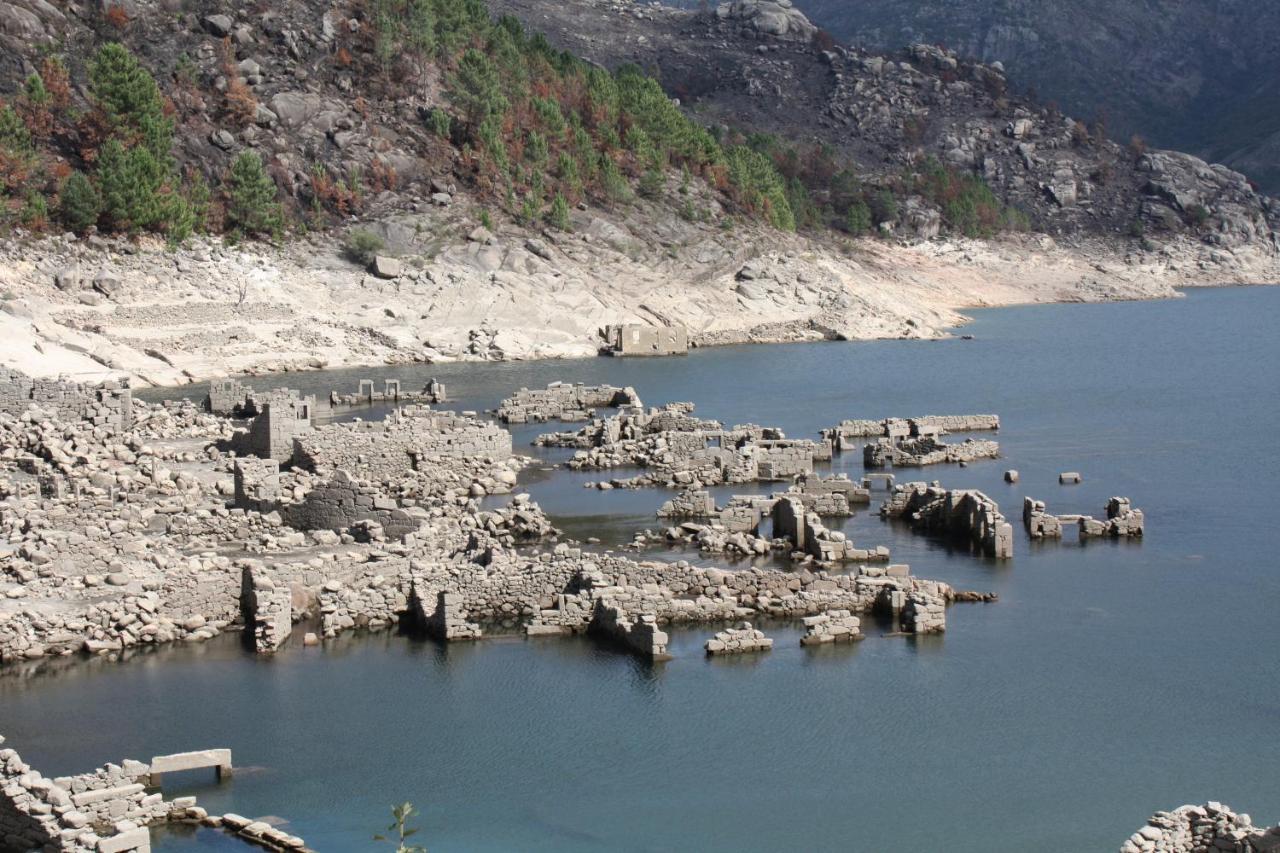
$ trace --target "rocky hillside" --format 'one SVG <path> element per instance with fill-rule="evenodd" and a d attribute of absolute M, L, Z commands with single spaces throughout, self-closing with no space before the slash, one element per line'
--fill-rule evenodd
<path fill-rule="evenodd" d="M 881 0 L 797 0 L 810 17 L 840 38 L 870 49 L 892 49 L 914 42 L 943 43 L 965 56 L 1002 62 L 1022 88 L 1033 85 L 1040 95 L 1083 117 L 1106 116 L 1112 133 L 1120 140 L 1140 132 L 1155 144 L 1185 150 L 1243 172 L 1272 194 L 1280 191 L 1280 5 L 1242 0 L 1070 0 L 961 0 L 946 3 Z"/>
<path fill-rule="evenodd" d="M 693 343 L 942 336 L 966 307 L 1031 302 L 1164 297 L 1178 285 L 1280 281 L 1275 208 L 1238 174 L 1179 153 L 1117 147 L 1083 124 L 1012 93 L 1002 69 L 922 46 L 889 57 L 832 44 L 789 2 L 745 0 L 700 13 L 600 0 L 358 0 L 293 0 L 255 8 L 181 0 L 107 0 L 106 5 L 0 0 L 0 183 L 9 194 L 0 198 L 0 362 L 37 375 L 128 375 L 141 382 L 167 384 L 238 372 L 407 361 L 588 355 L 599 349 L 601 326 L 622 322 L 686 325 Z"/>
<path fill-rule="evenodd" d="M 954 52 L 922 45 L 889 55 L 831 44 L 788 0 L 737 0 L 708 11 L 686 11 L 607 0 L 550 3 L 545 0 L 495 0 L 494 6 L 547 33 L 552 42 L 611 67 L 631 61 L 651 70 L 700 120 L 744 125 L 834 149 L 855 160 L 866 174 L 900 188 L 924 161 L 978 174 L 1001 200 L 1028 214 L 1035 227 L 1055 235 L 1100 234 L 1116 236 L 1190 234 L 1222 247 L 1262 246 L 1274 253 L 1277 211 L 1272 201 L 1256 193 L 1242 175 L 1184 154 L 1117 145 L 1092 126 L 1016 93 L 1002 65 L 966 62 Z M 946 219 L 947 194 L 926 191 L 901 214 L 909 228 L 922 237 L 934 234 L 941 208 Z"/>

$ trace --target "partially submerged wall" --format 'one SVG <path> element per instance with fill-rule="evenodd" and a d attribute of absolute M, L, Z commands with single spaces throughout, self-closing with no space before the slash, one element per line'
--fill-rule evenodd
<path fill-rule="evenodd" d="M 977 490 L 947 490 L 939 486 L 918 482 L 895 485 L 892 495 L 881 507 L 881 517 L 893 518 L 904 517 L 910 520 L 914 528 L 927 532 L 967 539 L 989 556 L 1007 558 L 1013 555 L 1013 533 L 995 501 Z"/>
<path fill-rule="evenodd" d="M 681 325 L 667 327 L 638 324 L 621 324 L 607 327 L 605 331 L 606 352 L 615 356 L 658 356 L 685 355 L 688 351 L 688 338 L 687 329 Z"/>

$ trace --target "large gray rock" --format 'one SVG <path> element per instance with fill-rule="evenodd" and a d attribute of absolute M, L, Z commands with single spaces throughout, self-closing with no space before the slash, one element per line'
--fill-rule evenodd
<path fill-rule="evenodd" d="M 786 40 L 810 41 L 818 30 L 800 10 L 795 8 L 790 0 L 734 0 L 734 2 L 723 4 L 717 8 L 717 16 L 721 19 L 740 23 L 762 34 Z"/>
<path fill-rule="evenodd" d="M 375 276 L 385 279 L 393 279 L 399 277 L 403 272 L 403 265 L 401 261 L 397 259 L 379 255 L 375 257 L 371 266 L 371 270 Z"/>
<path fill-rule="evenodd" d="M 210 34 L 220 38 L 227 36 L 231 33 L 234 23 L 230 17 L 224 14 L 216 14 L 205 17 L 202 22 L 204 27 Z"/>

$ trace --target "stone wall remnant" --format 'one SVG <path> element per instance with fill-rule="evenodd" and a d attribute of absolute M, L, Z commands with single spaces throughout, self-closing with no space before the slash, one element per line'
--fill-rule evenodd
<path fill-rule="evenodd" d="M 896 485 L 890 497 L 882 505 L 880 511 L 883 518 L 908 518 L 914 528 L 930 533 L 948 535 L 969 540 L 989 556 L 1000 558 L 1013 557 L 1013 535 L 1011 526 L 1000 512 L 996 502 L 978 490 L 946 490 L 939 485 L 918 482 Z"/>
<path fill-rule="evenodd" d="M 633 356 L 657 356 L 686 355 L 688 351 L 688 338 L 687 329 L 681 325 L 667 327 L 638 324 L 621 324 L 607 327 L 604 335 L 606 342 L 605 352 L 610 355 L 622 357 Z"/>
<path fill-rule="evenodd" d="M 510 397 L 503 400 L 495 412 L 502 423 L 520 423 L 543 422 L 554 419 L 565 421 L 587 421 L 596 408 L 642 408 L 642 404 L 634 388 L 620 388 L 608 385 L 592 386 L 559 382 L 552 382 L 544 389 L 533 390 L 522 388 Z"/>
<path fill-rule="evenodd" d="M 704 647 L 707 654 L 713 656 L 752 653 L 770 651 L 773 647 L 773 639 L 766 637 L 763 631 L 753 628 L 750 622 L 743 621 L 731 628 L 718 632 L 711 638 L 707 640 Z"/>
<path fill-rule="evenodd" d="M 845 609 L 839 609 L 805 617 L 803 621 L 806 631 L 800 641 L 802 645 L 819 645 L 840 642 L 851 642 L 863 639 L 861 628 L 861 619 Z"/>

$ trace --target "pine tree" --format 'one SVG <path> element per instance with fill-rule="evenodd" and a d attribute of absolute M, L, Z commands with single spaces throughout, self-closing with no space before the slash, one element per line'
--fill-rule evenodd
<path fill-rule="evenodd" d="M 566 198 L 561 194 L 557 193 L 554 198 L 547 218 L 550 224 L 557 229 L 564 231 L 569 231 L 571 227 L 569 217 L 569 208 Z"/>
<path fill-rule="evenodd" d="M 154 79 L 126 47 L 116 43 L 110 43 L 101 47 L 89 67 L 90 93 L 95 105 L 103 112 L 114 134 L 121 136 L 126 145 L 143 142 L 155 158 L 167 164 L 172 141 L 173 121 L 164 115 L 164 105 Z"/>
<path fill-rule="evenodd" d="M 83 232 L 96 223 L 102 208 L 102 199 L 97 189 L 83 172 L 75 171 L 67 178 L 61 189 L 59 210 L 62 221 L 75 232 Z"/>
<path fill-rule="evenodd" d="M 451 97 L 460 109 L 468 125 L 473 129 L 481 126 L 490 116 L 503 113 L 508 105 L 503 93 L 497 70 L 486 55 L 471 47 L 464 53 L 451 82 Z"/>
<path fill-rule="evenodd" d="M 0 152 L 16 155 L 22 155 L 30 153 L 32 149 L 31 138 L 29 132 L 20 116 L 9 106 L 0 107 Z"/>
<path fill-rule="evenodd" d="M 103 213 L 113 228 L 132 231 L 157 228 L 164 224 L 164 201 L 161 197 L 161 191 L 168 176 L 168 169 L 155 158 L 148 147 L 140 144 L 126 150 L 118 140 L 110 139 L 102 147 L 99 153 L 97 173 L 102 200 Z"/>
<path fill-rule="evenodd" d="M 280 205 L 276 200 L 277 189 L 274 182 L 266 172 L 258 155 L 250 150 L 240 152 L 233 164 L 225 186 L 228 198 L 227 217 L 229 226 L 246 234 L 277 234 L 283 226 L 283 213 Z"/>

